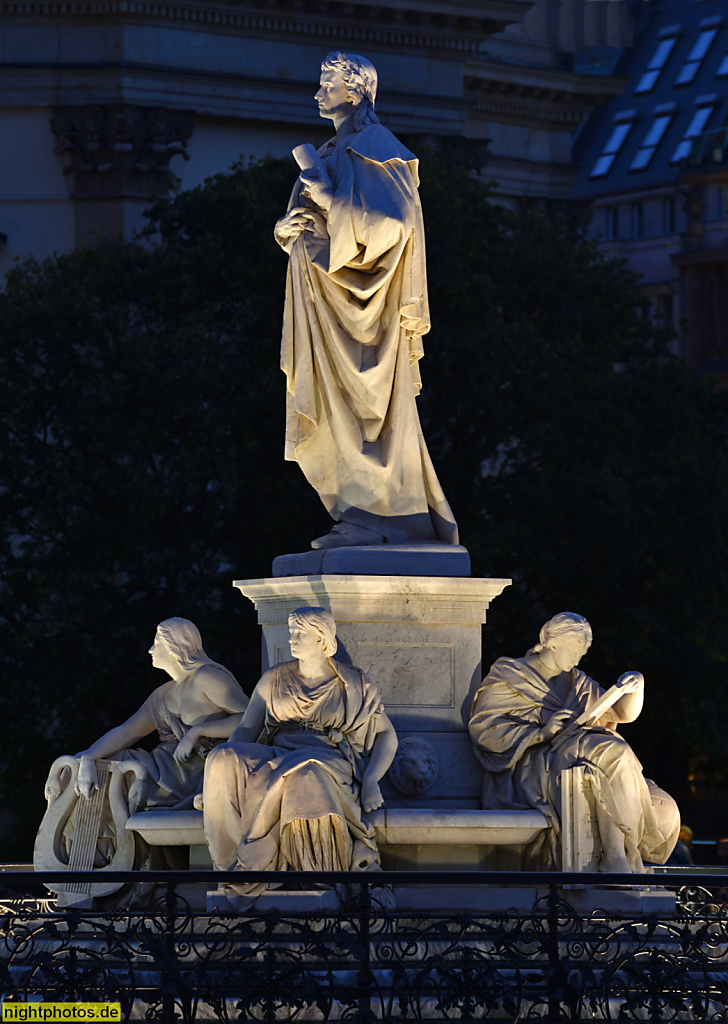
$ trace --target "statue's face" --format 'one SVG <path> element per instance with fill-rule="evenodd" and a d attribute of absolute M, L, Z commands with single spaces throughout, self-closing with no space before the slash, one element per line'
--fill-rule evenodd
<path fill-rule="evenodd" d="M 148 653 L 151 655 L 153 667 L 166 671 L 171 675 L 177 667 L 177 662 L 167 647 L 159 633 L 157 632 L 154 642 Z"/>
<path fill-rule="evenodd" d="M 320 115 L 325 118 L 333 119 L 337 114 L 347 114 L 352 108 L 353 98 L 346 86 L 342 72 L 337 69 L 322 71 L 320 79 L 320 87 L 314 97 L 318 104 Z"/>
<path fill-rule="evenodd" d="M 551 649 L 553 659 L 557 667 L 562 671 L 570 671 L 578 664 L 585 652 L 582 645 L 577 642 L 566 639 L 555 641 Z"/>
<path fill-rule="evenodd" d="M 322 647 L 318 636 L 313 632 L 292 624 L 289 627 L 290 639 L 289 643 L 291 652 L 294 658 L 310 658 L 322 653 Z"/>

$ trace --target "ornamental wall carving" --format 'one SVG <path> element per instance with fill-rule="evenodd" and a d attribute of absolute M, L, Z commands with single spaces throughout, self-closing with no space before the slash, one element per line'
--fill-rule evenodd
<path fill-rule="evenodd" d="M 194 131 L 194 115 L 193 111 L 146 107 L 129 104 L 55 107 L 51 120 L 51 127 L 56 139 L 55 153 L 62 159 L 71 197 L 76 198 L 94 198 L 167 196 L 169 191 L 169 166 L 172 156 L 180 155 L 188 160 L 187 144 Z"/>

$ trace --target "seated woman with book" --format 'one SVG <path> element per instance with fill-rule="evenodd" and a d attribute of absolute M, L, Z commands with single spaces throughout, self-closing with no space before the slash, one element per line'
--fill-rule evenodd
<path fill-rule="evenodd" d="M 618 725 L 634 721 L 643 709 L 644 679 L 640 672 L 625 672 L 608 696 L 594 681 L 576 667 L 592 642 L 592 631 L 586 619 L 573 613 L 561 613 L 542 626 L 539 642 L 522 659 L 498 658 L 474 699 L 469 726 L 476 756 L 485 768 L 482 807 L 490 809 L 536 808 L 546 815 L 551 825 L 528 848 L 525 867 L 532 869 L 557 869 L 561 868 L 560 772 L 578 765 L 584 767 L 591 791 L 601 844 L 600 872 L 642 872 L 645 862 L 663 864 L 677 842 L 680 822 L 676 801 L 642 774 L 642 766 L 629 745 L 617 732 Z"/>

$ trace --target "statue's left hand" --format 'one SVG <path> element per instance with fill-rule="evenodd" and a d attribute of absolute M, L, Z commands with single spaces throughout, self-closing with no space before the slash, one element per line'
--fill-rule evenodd
<path fill-rule="evenodd" d="M 361 789 L 361 799 L 362 809 L 366 812 L 370 812 L 383 806 L 384 801 L 378 781 L 374 778 L 365 774 L 362 780 Z"/>
<path fill-rule="evenodd" d="M 93 758 L 82 756 L 80 760 L 78 773 L 75 785 L 75 791 L 78 796 L 89 799 L 94 790 L 98 789 L 98 776 L 95 762 Z"/>
<path fill-rule="evenodd" d="M 620 676 L 616 684 L 623 690 L 624 694 L 636 692 L 644 685 L 644 677 L 642 673 L 638 671 L 628 671 Z"/>
<path fill-rule="evenodd" d="M 194 729 L 190 729 L 187 733 L 178 743 L 173 755 L 174 759 L 178 764 L 188 760 L 194 755 L 194 749 L 198 739 L 197 734 Z"/>

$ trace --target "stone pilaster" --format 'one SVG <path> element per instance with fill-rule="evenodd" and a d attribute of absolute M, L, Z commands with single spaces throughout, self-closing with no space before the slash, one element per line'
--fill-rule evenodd
<path fill-rule="evenodd" d="M 130 104 L 98 105 L 56 107 L 51 118 L 51 127 L 56 140 L 55 151 L 62 161 L 70 195 L 75 205 L 77 246 L 92 243 L 98 235 L 115 235 L 128 238 L 143 225 L 142 213 L 153 198 L 166 198 L 169 193 L 170 159 L 179 155 L 188 160 L 187 144 L 194 131 L 194 115 L 193 111 L 141 106 Z"/>

